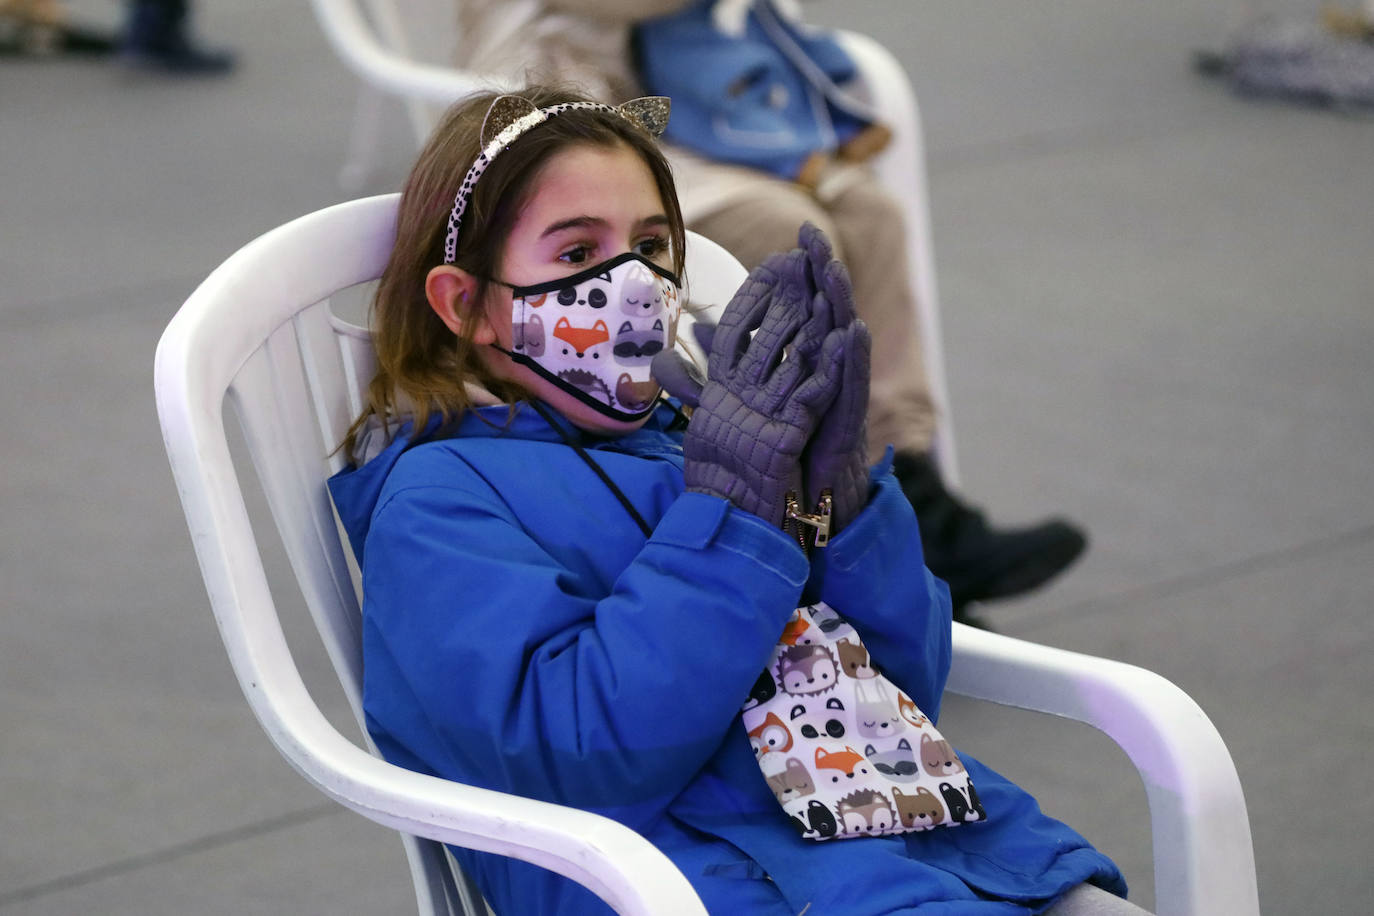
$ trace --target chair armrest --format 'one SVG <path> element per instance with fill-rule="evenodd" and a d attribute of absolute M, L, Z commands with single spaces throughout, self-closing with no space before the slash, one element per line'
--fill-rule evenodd
<path fill-rule="evenodd" d="M 316 16 L 335 51 L 366 84 L 410 100 L 418 99 L 446 106 L 479 89 L 503 88 L 499 80 L 454 68 L 420 63 L 388 50 L 380 43 L 353 0 L 311 0 Z"/>
<path fill-rule="evenodd" d="M 312 703 L 291 713 L 296 720 L 290 731 L 278 730 L 267 717 L 263 721 L 278 748 L 308 781 L 337 802 L 382 825 L 443 843 L 518 858 L 562 874 L 590 889 L 624 916 L 706 916 L 706 911 L 690 884 L 672 862 L 640 834 L 608 818 L 576 809 L 469 786 L 406 770 L 379 759 L 340 735 Z M 296 741 L 304 729 L 311 734 L 307 742 Z"/>
<path fill-rule="evenodd" d="M 1255 916 L 1259 913 L 1253 849 L 1244 795 L 1231 757 L 1214 725 L 1188 695 L 1164 677 L 1136 666 L 1043 646 L 955 623 L 952 668 L 946 690 L 1000 704 L 1053 714 L 1089 724 L 1109 735 L 1129 757 L 1144 782 L 1153 823 L 1156 906 L 1158 914 L 1215 913 Z"/>

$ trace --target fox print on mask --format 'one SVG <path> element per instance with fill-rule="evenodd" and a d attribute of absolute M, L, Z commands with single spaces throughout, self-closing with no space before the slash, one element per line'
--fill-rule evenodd
<path fill-rule="evenodd" d="M 638 421 L 651 411 L 661 389 L 649 373 L 652 357 L 672 344 L 680 311 L 680 285 L 676 274 L 631 251 L 566 277 L 530 286 L 512 286 L 513 349 L 502 352 L 611 420 Z"/>

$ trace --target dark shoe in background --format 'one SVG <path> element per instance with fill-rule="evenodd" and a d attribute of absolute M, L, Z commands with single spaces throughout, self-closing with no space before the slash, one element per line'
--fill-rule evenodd
<path fill-rule="evenodd" d="M 985 623 L 967 612 L 971 604 L 1016 596 L 1041 586 L 1068 568 L 1083 552 L 1088 541 L 1084 532 L 1070 522 L 1057 518 L 1019 528 L 1002 529 L 992 527 L 982 512 L 968 505 L 946 488 L 931 457 L 901 452 L 894 457 L 893 472 L 916 513 L 928 568 L 949 585 L 956 619 L 987 628 Z"/>
<path fill-rule="evenodd" d="M 235 58 L 231 51 L 201 47 L 189 37 L 188 6 L 185 0 L 132 0 L 121 55 L 122 61 L 132 68 L 162 72 L 175 75 L 218 75 L 228 73 L 235 66 Z"/>

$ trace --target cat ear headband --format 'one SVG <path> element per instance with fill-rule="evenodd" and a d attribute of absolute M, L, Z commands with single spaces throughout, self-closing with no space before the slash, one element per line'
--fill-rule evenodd
<path fill-rule="evenodd" d="M 456 259 L 458 237 L 463 215 L 473 188 L 493 159 L 525 132 L 555 116 L 571 110 L 595 110 L 617 115 L 630 121 L 655 138 L 661 135 L 667 124 L 670 108 L 670 99 L 661 96 L 643 97 L 631 100 L 617 107 L 593 102 L 577 102 L 563 103 L 540 109 L 527 99 L 513 95 L 501 95 L 493 101 L 484 119 L 480 134 L 482 150 L 466 174 L 457 194 L 449 217 L 445 245 L 445 264 L 453 264 Z"/>

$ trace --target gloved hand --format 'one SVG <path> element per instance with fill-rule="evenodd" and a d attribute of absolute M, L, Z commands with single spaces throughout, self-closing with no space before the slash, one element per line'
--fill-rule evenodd
<path fill-rule="evenodd" d="M 831 246 L 824 233 L 808 221 L 799 229 L 799 243 L 808 260 L 805 290 L 810 299 L 806 306 L 814 311 L 819 308 L 821 313 L 812 315 L 807 340 L 811 346 L 802 354 L 814 364 L 817 354 L 816 350 L 826 331 L 838 323 L 834 321 L 830 298 L 816 299 L 817 286 L 816 278 L 823 276 L 826 267 L 833 258 Z M 699 367 L 678 353 L 665 352 L 652 362 L 652 375 L 666 391 L 690 407 L 696 408 L 706 379 Z M 699 319 L 691 323 L 691 330 L 701 351 L 709 356 L 717 328 L 715 323 Z M 848 324 L 853 316 L 851 296 L 839 298 L 842 308 L 840 325 Z"/>
<path fill-rule="evenodd" d="M 670 349 L 657 353 L 651 363 L 651 374 L 667 393 L 691 408 L 698 408 L 706 377 L 702 369 L 678 351 Z M 697 319 L 691 326 L 691 331 L 702 351 L 709 356 L 717 327 L 715 323 Z"/>
<path fill-rule="evenodd" d="M 653 374 L 669 393 L 696 407 L 684 441 L 684 476 L 688 490 L 715 494 L 775 525 L 782 525 L 787 492 L 802 493 L 801 454 L 838 390 L 845 340 L 831 327 L 828 304 L 819 317 L 812 308 L 816 291 L 807 252 L 797 250 L 772 256 L 754 270 L 730 302 L 711 336 L 706 380 L 694 376 L 682 355 L 670 350 L 654 358 Z"/>
<path fill-rule="evenodd" d="M 866 450 L 866 420 L 869 402 L 871 338 L 865 324 L 855 316 L 851 282 L 845 265 L 833 258 L 830 243 L 819 229 L 809 223 L 803 226 L 798 240 L 807 253 L 812 285 L 817 289 L 813 302 L 813 314 L 827 313 L 834 327 L 851 330 L 845 339 L 838 393 L 804 451 L 802 460 L 806 499 L 803 511 L 814 512 L 824 488 L 832 492 L 831 537 L 854 519 L 868 502 L 869 484 L 868 461 Z"/>

